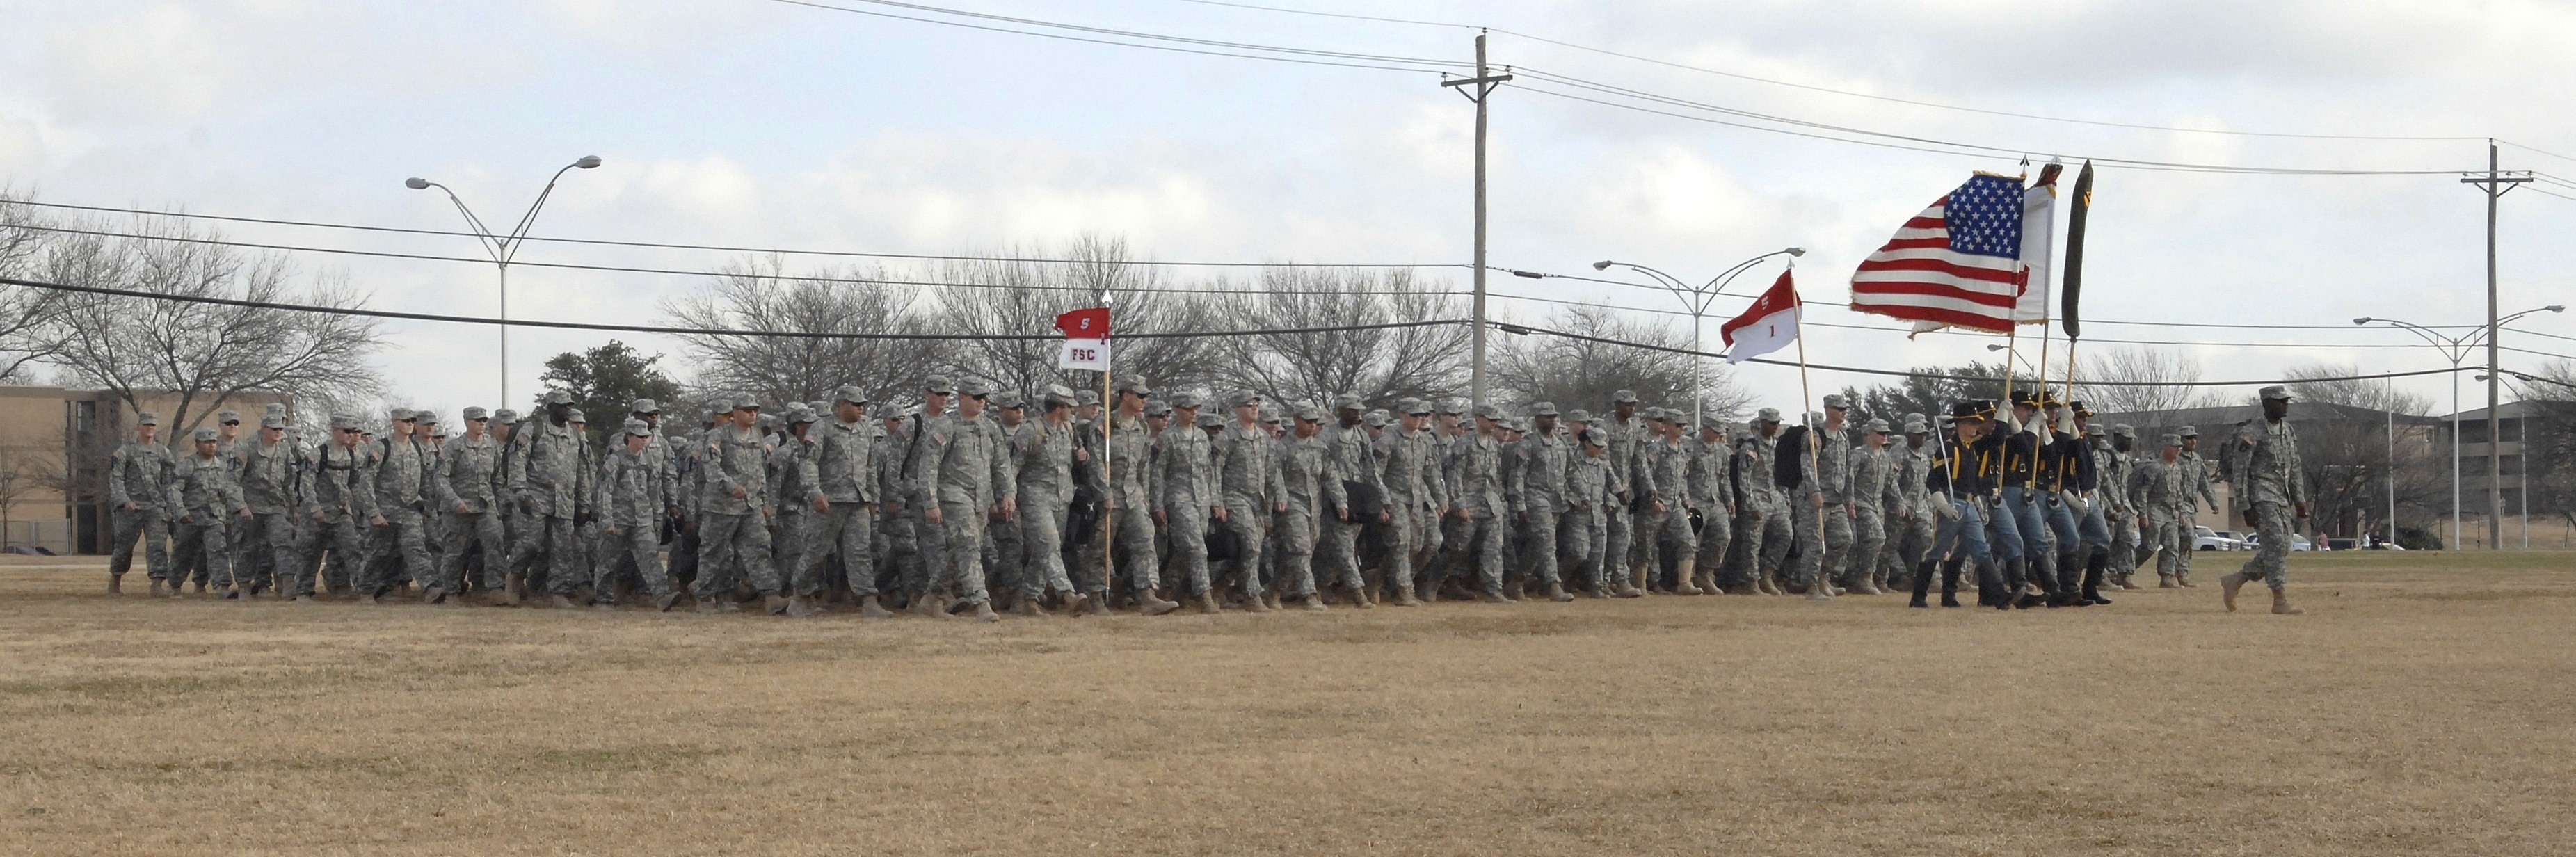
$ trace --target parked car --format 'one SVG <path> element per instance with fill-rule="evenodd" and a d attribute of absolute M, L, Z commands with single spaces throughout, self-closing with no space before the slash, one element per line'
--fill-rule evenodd
<path fill-rule="evenodd" d="M 2290 551 L 2310 551 L 2314 550 L 2313 544 L 2303 536 L 2292 534 L 2290 538 Z M 2253 550 L 2260 547 L 2260 536 L 2254 536 L 2245 540 L 2243 550 Z"/>
<path fill-rule="evenodd" d="M 2205 526 L 2195 526 L 2194 549 L 2198 551 L 2231 551 L 2244 549 L 2245 545 L 2242 539 L 2224 531 L 2217 531 Z"/>

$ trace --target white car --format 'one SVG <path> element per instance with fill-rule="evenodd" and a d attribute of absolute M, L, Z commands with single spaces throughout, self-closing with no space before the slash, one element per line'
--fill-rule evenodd
<path fill-rule="evenodd" d="M 2311 541 L 2294 533 L 2290 538 L 2290 550 L 2295 552 L 2316 550 Z M 2244 550 L 2252 550 L 2260 548 L 2260 536 L 2249 537 L 2245 542 Z"/>
<path fill-rule="evenodd" d="M 2241 539 L 2223 531 L 2217 531 L 2205 526 L 2195 526 L 2194 551 L 2227 551 L 2244 550 L 2245 544 Z"/>

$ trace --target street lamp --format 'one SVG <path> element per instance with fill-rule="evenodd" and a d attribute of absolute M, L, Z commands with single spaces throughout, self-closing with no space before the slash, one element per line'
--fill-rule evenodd
<path fill-rule="evenodd" d="M 572 169 L 594 169 L 603 163 L 597 155 L 586 155 L 558 170 L 517 223 L 506 235 L 497 235 L 449 188 L 437 182 L 417 177 L 405 179 L 404 186 L 415 191 L 436 188 L 445 193 L 470 226 L 498 268 L 499 319 L 507 321 L 507 268 L 522 245 L 535 217 L 564 173 Z M 500 373 L 498 406 L 508 406 L 507 380 L 510 366 L 508 356 L 509 326 L 502 323 L 499 332 L 499 351 Z"/>
<path fill-rule="evenodd" d="M 1702 421 L 1703 375 L 1704 357 L 1700 355 L 1702 339 L 1702 321 L 1714 298 L 1720 295 L 1733 278 L 1751 269 L 1765 259 L 1782 255 L 1793 257 L 1803 256 L 1806 251 L 1799 247 L 1790 247 L 1755 256 L 1729 267 L 1702 285 L 1694 287 L 1663 271 L 1643 265 L 1612 260 L 1598 261 L 1591 266 L 1596 270 L 1606 270 L 1614 266 L 1624 267 L 1647 275 L 1682 301 L 1692 319 L 1693 383 L 1693 425 L 1698 425 Z"/>
<path fill-rule="evenodd" d="M 2408 330 L 2431 343 L 2452 362 L 2452 425 L 2453 449 L 2451 458 L 2454 472 L 2452 514 L 2453 530 L 2452 549 L 2459 549 L 2462 535 L 2461 514 L 2462 475 L 2460 461 L 2459 367 L 2468 354 L 2489 338 L 2489 333 L 2506 323 L 2537 312 L 2563 312 L 2564 305 L 2552 305 L 2514 313 L 2459 337 L 2445 336 L 2425 326 L 2387 318 L 2362 317 L 2352 320 L 2356 326 L 2377 322 Z M 2491 483 L 2491 517 L 2500 515 L 2500 485 Z M 2498 450 L 2493 425 L 2494 405 L 2491 401 L 2489 449 L 2491 460 Z M 2499 484 L 2501 475 L 2492 478 Z"/>

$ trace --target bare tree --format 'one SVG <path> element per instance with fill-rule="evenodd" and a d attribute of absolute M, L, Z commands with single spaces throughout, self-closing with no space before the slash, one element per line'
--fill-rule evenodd
<path fill-rule="evenodd" d="M 1345 393 L 1373 401 L 1406 396 L 1434 399 L 1462 395 L 1466 387 L 1471 331 L 1461 324 L 1411 327 L 1227 336 L 1212 341 L 1213 382 L 1232 390 L 1255 390 L 1281 401 L 1327 402 Z M 1255 287 L 1220 303 L 1214 314 L 1235 329 L 1296 329 L 1458 318 L 1464 313 L 1459 301 L 1438 284 L 1418 281 L 1410 271 L 1309 268 L 1265 268 Z"/>
<path fill-rule="evenodd" d="M 2520 385 L 2528 401 L 2525 417 L 2527 429 L 2521 460 L 2530 491 L 2532 509 L 2556 515 L 2572 527 L 2576 527 L 2576 362 L 2557 361 L 2532 374 Z"/>
<path fill-rule="evenodd" d="M 838 334 L 926 334 L 931 329 L 927 315 L 915 309 L 915 287 L 890 284 L 882 269 L 825 269 L 807 276 L 820 279 L 789 279 L 780 257 L 748 258 L 716 272 L 706 293 L 667 301 L 663 309 L 672 325 L 743 332 L 681 335 L 696 370 L 690 385 L 701 392 L 749 393 L 774 402 L 828 399 L 839 386 L 856 385 L 888 400 L 918 388 L 922 380 L 948 362 L 947 344 L 939 340 L 762 336 L 754 331 Z"/>
<path fill-rule="evenodd" d="M 14 285 L 0 285 L 0 382 L 23 383 L 33 366 L 61 351 L 67 331 L 59 322 L 68 306 L 69 293 Z M 40 269 L 52 236 L 36 227 L 45 225 L 30 207 L 10 203 L 23 197 L 0 187 L 0 276 L 23 277 Z"/>
<path fill-rule="evenodd" d="M 140 219 L 117 230 L 145 237 L 61 236 L 45 252 L 47 280 L 141 292 L 157 297 L 78 294 L 66 296 L 64 312 L 55 322 L 62 349 L 47 358 L 74 380 L 110 390 L 130 408 L 140 409 L 144 397 L 172 396 L 177 401 L 163 417 L 175 437 L 248 390 L 274 391 L 303 399 L 345 400 L 380 388 L 380 379 L 368 360 L 381 345 L 380 321 L 368 317 L 172 300 L 159 297 L 207 297 L 359 309 L 366 302 L 339 275 L 317 278 L 299 294 L 289 286 L 295 272 L 278 256 L 245 257 L 229 247 L 185 241 L 211 235 Z"/>
<path fill-rule="evenodd" d="M 1631 389 L 1647 404 L 1685 408 L 1691 406 L 1692 356 L 1669 351 L 1537 334 L 1507 340 L 1492 358 L 1492 398 L 1508 407 L 1519 408 L 1544 400 L 1564 409 L 1608 410 L 1616 390 Z M 1576 307 L 1567 309 L 1549 321 L 1549 328 L 1579 335 L 1684 350 L 1690 345 L 1688 335 L 1666 324 L 1633 319 L 1603 309 Z M 1702 405 L 1705 414 L 1723 417 L 1739 416 L 1752 402 L 1750 395 L 1734 383 L 1730 368 L 1707 357 L 1712 362 L 1703 372 Z"/>
<path fill-rule="evenodd" d="M 2109 352 L 2084 358 L 2082 372 L 2076 385 L 2078 397 L 2097 412 L 2111 413 L 2171 411 L 2219 405 L 2219 397 L 2202 392 L 2201 388 L 2181 385 L 2199 381 L 2203 376 L 2199 362 L 2178 350 L 2145 346 L 2113 348 Z M 2129 382 L 2117 385 L 2090 383 L 2095 382 Z"/>
<path fill-rule="evenodd" d="M 2329 404 L 2418 416 L 2430 413 L 2434 402 L 2426 396 L 2398 390 L 2384 381 L 2351 378 L 2365 373 L 2357 366 L 2349 364 L 2315 364 L 2294 369 L 2287 373 L 2289 379 L 2321 379 L 2338 378 L 2346 380 L 2300 380 L 2290 385 L 2295 398 L 2300 402 Z"/>
<path fill-rule="evenodd" d="M 14 511 L 32 492 L 62 484 L 64 446 L 57 431 L 52 443 L 34 442 L 14 436 L 0 436 L 0 550 L 14 544 Z"/>

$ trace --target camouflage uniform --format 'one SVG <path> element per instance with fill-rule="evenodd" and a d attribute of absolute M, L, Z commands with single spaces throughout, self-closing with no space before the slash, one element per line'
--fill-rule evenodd
<path fill-rule="evenodd" d="M 1896 462 L 1885 449 L 1875 449 L 1864 443 L 1850 449 L 1850 477 L 1847 495 L 1855 510 L 1850 519 L 1852 541 L 1843 581 L 1844 586 L 1865 591 L 1882 590 L 1888 585 L 1884 565 L 1878 561 L 1888 539 L 1887 511 L 1900 507 L 1904 500 L 1896 482 Z M 1873 420 L 1865 429 L 1872 434 L 1887 434 L 1889 427 L 1884 420 Z"/>
<path fill-rule="evenodd" d="M 318 571 L 330 589 L 346 592 L 354 587 L 353 578 L 364 564 L 366 549 L 360 530 L 361 522 L 373 515 L 372 485 L 365 466 L 367 453 L 362 446 L 343 446 L 335 441 L 324 443 L 308 454 L 307 472 L 310 477 L 301 516 L 314 522 L 301 533 L 295 552 L 301 558 L 292 596 L 305 598 L 315 594 Z M 334 419 L 335 427 L 355 429 L 356 419 L 343 416 Z M 316 562 L 322 559 L 328 550 L 327 566 L 317 569 Z M 280 594 L 288 594 L 286 581 L 280 580 Z"/>
<path fill-rule="evenodd" d="M 241 542 L 255 543 L 259 550 L 236 550 L 235 578 L 247 581 L 254 589 L 275 587 L 280 593 L 299 563 L 295 547 L 297 539 L 296 510 L 301 499 L 303 470 L 293 444 L 282 438 L 274 444 L 246 443 L 237 453 L 238 482 L 244 502 L 254 517 L 237 528 Z M 282 428 L 283 418 L 269 417 L 277 426 Z"/>
<path fill-rule="evenodd" d="M 1559 529 L 1565 529 L 1568 540 L 1579 534 L 1587 544 L 1565 544 L 1565 552 L 1577 558 L 1591 555 L 1589 541 L 1598 531 L 1597 520 L 1582 522 L 1579 529 L 1565 520 L 1580 497 L 1569 493 L 1568 474 L 1581 454 L 1556 432 L 1532 433 L 1516 443 L 1515 467 L 1505 474 L 1506 492 L 1514 523 L 1528 535 L 1522 562 L 1525 579 L 1543 585 L 1561 585 Z M 1536 402 L 1531 406 L 1534 416 L 1558 416 L 1558 409 L 1550 402 Z M 1598 517 L 1598 502 L 1586 514 Z"/>
<path fill-rule="evenodd" d="M 577 584 L 589 581 L 577 530 L 593 494 L 593 473 L 584 467 L 584 444 L 569 424 L 555 425 L 549 416 L 539 413 L 512 439 L 519 451 L 506 478 L 520 507 L 524 527 L 513 565 L 532 567 L 537 557 L 543 556 L 547 591 L 556 595 L 569 595 Z"/>
<path fill-rule="evenodd" d="M 1735 506 L 1732 467 L 1734 459 L 1733 448 L 1726 442 L 1724 425 L 1712 419 L 1705 425 L 1720 435 L 1713 440 L 1699 435 L 1689 440 L 1691 465 L 1689 479 L 1694 507 L 1698 510 L 1701 524 L 1697 532 L 1698 552 L 1694 561 L 1699 581 L 1714 586 L 1724 565 L 1733 540 L 1732 526 Z"/>
<path fill-rule="evenodd" d="M 1810 414 L 1812 444 L 1802 460 L 1808 473 L 1791 499 L 1793 530 L 1800 546 L 1796 577 L 1813 594 L 1830 594 L 1829 587 L 1842 578 L 1853 540 L 1851 505 L 1851 448 L 1841 428 L 1827 428 L 1823 414 Z M 1820 498 L 1824 507 L 1820 515 L 1813 503 Z M 1838 398 L 1828 397 L 1829 408 Z"/>
<path fill-rule="evenodd" d="M 1016 511 L 1022 563 L 1016 574 L 1021 599 L 1033 603 L 1049 592 L 1068 592 L 1074 590 L 1062 556 L 1064 528 L 1075 488 L 1071 465 L 1078 430 L 1071 424 L 1050 427 L 1042 416 L 1024 421 L 1010 437 L 1008 453 L 1014 460 Z"/>
<path fill-rule="evenodd" d="M 1778 484 L 1777 476 L 1780 436 L 1765 436 L 1757 427 L 1742 446 L 1744 451 L 1735 463 L 1739 495 L 1746 499 L 1737 528 L 1738 542 L 1744 545 L 1742 567 L 1748 576 L 1776 575 L 1782 568 L 1795 537 L 1790 519 L 1793 507 L 1789 493 Z M 1777 420 L 1777 410 L 1765 408 L 1757 420 Z M 1801 456 L 1811 462 L 1813 456 Z"/>
<path fill-rule="evenodd" d="M 1303 599 L 1318 594 L 1314 560 L 1321 528 L 1341 523 L 1335 516 L 1337 511 L 1349 508 L 1342 477 L 1321 434 L 1301 439 L 1291 434 L 1281 442 L 1278 454 L 1280 480 L 1287 511 L 1281 518 L 1283 531 L 1279 540 L 1282 578 L 1275 583 L 1286 597 Z M 1326 418 L 1320 408 L 1308 408 L 1297 416 L 1320 423 Z"/>
<path fill-rule="evenodd" d="M 2290 551 L 2296 509 L 2309 501 L 2295 433 L 2289 421 L 2260 419 L 2246 429 L 2247 449 L 2240 475 L 2259 540 L 2255 554 L 2238 573 L 2246 579 L 2259 578 L 2277 594 L 2286 586 L 2286 554 Z M 2265 387 L 2260 395 L 2264 400 L 2287 400 L 2288 392 L 2282 387 Z M 2276 605 L 2276 612 L 2285 612 Z"/>
<path fill-rule="evenodd" d="M 112 513 L 114 544 L 110 567 L 111 575 L 123 575 L 130 570 L 135 543 L 140 538 L 144 548 L 149 580 L 168 581 L 171 571 L 169 551 L 170 519 L 163 506 L 169 487 L 174 460 L 168 448 L 158 443 L 129 442 L 110 454 L 106 489 Z M 159 423 L 153 414 L 146 413 L 141 416 L 149 425 Z"/>
<path fill-rule="evenodd" d="M 1346 516 L 1324 515 L 1319 550 L 1323 586 L 1340 585 L 1357 592 L 1364 588 L 1358 544 L 1359 536 L 1383 506 L 1386 494 L 1381 465 L 1376 448 L 1366 430 L 1359 425 L 1343 426 L 1337 423 L 1326 427 L 1319 433 L 1334 471 L 1343 478 Z M 1337 410 L 1358 410 L 1361 403 L 1356 398 L 1346 398 L 1337 404 Z"/>
<path fill-rule="evenodd" d="M 747 582 L 764 597 L 777 597 L 782 590 L 766 520 L 770 515 L 766 465 L 772 451 L 768 437 L 755 429 L 743 429 L 721 423 L 700 444 L 700 555 L 691 593 L 701 601 L 712 601 L 738 581 Z"/>
<path fill-rule="evenodd" d="M 1597 598 L 1610 592 L 1610 569 L 1601 561 L 1607 517 L 1616 497 L 1609 492 L 1612 482 L 1607 455 L 1596 457 L 1578 451 L 1572 454 L 1562 478 L 1562 492 L 1549 504 L 1557 509 L 1563 525 L 1562 543 L 1566 561 L 1563 571 L 1585 582 Z M 1537 557 L 1545 569 L 1555 570 L 1554 550 Z M 1534 494 L 1529 506 L 1535 510 L 1540 505 Z M 1533 536 L 1540 532 L 1534 522 Z"/>
<path fill-rule="evenodd" d="M 1645 559 L 1635 536 L 1633 516 L 1637 497 L 1632 484 L 1638 459 L 1638 451 L 1645 434 L 1645 419 L 1636 413 L 1623 420 L 1615 417 L 1615 409 L 1607 426 L 1595 425 L 1594 430 L 1605 432 L 1607 464 L 1614 502 L 1605 512 L 1604 547 L 1601 563 L 1610 577 L 1627 580 Z M 1614 405 L 1639 401 L 1633 391 L 1619 390 L 1614 395 Z"/>
<path fill-rule="evenodd" d="M 1453 509 L 1447 520 L 1458 526 L 1451 531 L 1456 539 L 1443 545 L 1444 565 L 1451 568 L 1472 561 L 1477 569 L 1477 587 L 1483 592 L 1498 596 L 1503 590 L 1505 573 L 1504 528 L 1510 525 L 1511 508 L 1504 499 L 1503 447 L 1497 437 L 1478 432 L 1457 438 L 1452 445 L 1454 459 L 1449 470 L 1449 485 L 1445 493 Z M 1502 413 L 1488 404 L 1485 418 L 1498 420 Z M 1427 585 L 1438 586 L 1436 578 Z"/>
<path fill-rule="evenodd" d="M 907 476 L 909 502 L 918 508 L 931 508 L 934 503 L 943 518 L 935 526 L 935 540 L 925 533 L 926 559 L 931 560 L 929 593 L 955 593 L 968 605 L 984 604 L 990 600 L 981 563 L 990 510 L 999 500 L 998 490 L 1016 483 L 998 424 L 985 413 L 969 420 L 960 413 L 924 423 L 917 443 L 919 451 Z M 969 396 L 981 388 L 971 382 L 960 386 Z"/>
<path fill-rule="evenodd" d="M 879 425 L 875 448 L 886 453 L 876 457 L 877 513 L 874 544 L 880 591 L 917 594 L 926 589 L 928 576 L 918 544 L 918 515 L 905 504 L 905 456 L 892 453 L 910 448 L 912 433 L 894 405 L 886 405 L 875 416 Z M 883 426 L 891 420 L 896 426 L 890 430 Z"/>
<path fill-rule="evenodd" d="M 388 436 L 374 445 L 379 459 L 373 470 L 373 516 L 384 520 L 371 532 L 378 558 L 367 566 L 356 586 L 361 597 L 381 593 L 400 582 L 427 581 L 436 574 L 426 548 L 423 521 L 423 507 L 431 463 L 419 445 L 407 439 Z"/>
<path fill-rule="evenodd" d="M 1160 492 L 1154 499 L 1160 513 L 1171 560 L 1180 566 L 1171 573 L 1174 578 L 1186 576 L 1190 593 L 1211 596 L 1206 541 L 1206 526 L 1220 502 L 1211 459 L 1212 447 L 1205 433 L 1190 426 L 1172 425 L 1154 438 L 1154 456 L 1149 482 Z M 1196 402 L 1196 398 L 1185 393 L 1179 401 Z"/>
<path fill-rule="evenodd" d="M 1415 585 L 1415 556 L 1421 547 L 1423 526 L 1441 504 L 1442 483 L 1433 468 L 1431 440 L 1427 431 L 1405 431 L 1397 424 L 1378 437 L 1376 446 L 1383 469 L 1382 478 L 1390 516 L 1384 559 L 1386 581 L 1405 586 Z M 1422 592 L 1427 597 L 1435 592 Z"/>
<path fill-rule="evenodd" d="M 1158 586 L 1158 559 L 1151 511 L 1155 508 L 1149 470 L 1153 442 L 1141 413 L 1131 417 L 1113 413 L 1107 417 L 1112 430 L 1102 445 L 1107 455 L 1111 525 L 1115 538 L 1107 542 L 1094 537 L 1089 553 L 1104 554 L 1113 547 L 1124 552 L 1123 562 L 1116 566 L 1133 581 L 1131 591 L 1145 594 Z M 1090 562 L 1105 566 L 1104 557 L 1094 557 Z"/>
<path fill-rule="evenodd" d="M 822 493 L 830 507 L 818 517 L 801 576 L 819 581 L 826 553 L 837 555 L 850 590 L 857 596 L 877 595 L 874 541 L 879 472 L 876 453 L 881 427 L 862 413 L 858 421 L 845 423 L 836 418 L 821 421 L 808 433 L 816 442 L 814 465 Z M 854 388 L 844 387 L 838 399 L 866 409 L 865 395 Z"/>
<path fill-rule="evenodd" d="M 1234 537 L 1239 551 L 1235 564 L 1242 577 L 1242 594 L 1247 598 L 1259 598 L 1264 590 L 1261 574 L 1267 524 L 1272 520 L 1275 506 L 1283 501 L 1282 477 L 1276 454 L 1276 441 L 1263 429 L 1230 424 L 1211 443 L 1211 466 L 1218 493 L 1217 505 L 1226 513 L 1220 524 Z"/>
<path fill-rule="evenodd" d="M 2117 439 L 2134 439 L 2134 429 L 2127 425 L 2116 425 L 2109 430 L 2114 441 L 2098 449 L 2096 455 L 2099 463 L 2101 494 L 2107 504 L 2107 516 L 2112 542 L 2107 571 L 2110 578 L 2122 588 L 2134 588 L 2131 579 L 2137 566 L 2142 535 L 2138 521 L 2140 510 L 2136 498 L 2130 494 L 2130 477 L 2137 463 L 2136 455 L 2118 448 Z"/>
<path fill-rule="evenodd" d="M 790 595 L 817 597 L 824 587 L 821 571 L 832 545 L 816 538 L 827 516 L 814 510 L 812 503 L 818 498 L 828 499 L 822 488 L 817 461 L 820 453 L 812 425 L 815 415 L 800 405 L 789 407 L 785 420 L 791 430 L 779 438 L 766 463 L 768 481 L 764 489 L 770 499 L 776 531 L 773 540 L 774 564 Z M 792 426 L 801 422 L 809 425 L 803 438 L 794 435 Z"/>
<path fill-rule="evenodd" d="M 469 552 L 479 551 L 484 574 L 479 586 L 489 591 L 502 589 L 508 563 L 504 527 L 501 519 L 502 445 L 488 434 L 478 437 L 454 438 L 445 446 L 443 460 L 430 481 L 436 492 L 435 512 L 451 521 L 447 531 L 448 543 L 437 586 L 451 595 L 463 589 Z M 479 407 L 466 410 L 467 420 L 482 418 Z"/>
<path fill-rule="evenodd" d="M 649 446 L 643 454 L 631 453 L 620 445 L 609 453 L 600 472 L 600 513 L 606 543 L 619 560 L 598 563 L 600 569 L 622 568 L 629 562 L 657 604 L 673 594 L 673 585 L 665 569 L 657 533 L 672 503 L 663 492 L 672 482 L 668 459 L 656 459 Z M 659 436 L 639 420 L 629 420 L 628 431 L 639 429 Z"/>
<path fill-rule="evenodd" d="M 1909 438 L 1908 445 L 1897 457 L 1892 478 L 1894 491 L 1899 500 L 1893 501 L 1888 511 L 1889 540 L 1884 551 L 1894 566 L 1894 573 L 1910 578 L 1927 558 L 1937 531 L 1937 522 L 1948 505 L 1945 497 L 1932 493 L 1928 487 L 1934 447 L 1929 441 L 1914 446 L 1910 436 L 1919 432 L 1928 433 L 1931 427 L 1928 420 L 1909 415 L 1905 430 Z"/>
<path fill-rule="evenodd" d="M 2128 494 L 2147 515 L 2150 549 L 2159 553 L 2158 572 L 2163 585 L 2173 586 L 2184 556 L 2190 552 L 2193 532 L 2189 523 L 2185 481 L 2187 470 L 2179 458 L 2170 464 L 2158 458 L 2140 457 L 2129 475 Z M 2165 440 L 2170 446 L 2179 447 L 2180 441 L 2177 435 L 2166 435 Z"/>
<path fill-rule="evenodd" d="M 177 459 L 164 500 L 176 520 L 176 567 L 185 568 L 200 559 L 205 563 L 210 581 L 220 588 L 233 584 L 226 521 L 246 508 L 229 462 L 219 455 L 204 457 L 191 454 Z M 214 429 L 200 429 L 200 441 L 215 440 Z"/>
<path fill-rule="evenodd" d="M 2215 513 L 2221 509 L 2211 486 L 2215 476 L 2213 464 L 2193 449 L 2181 453 L 2174 467 L 2179 469 L 2180 495 L 2176 498 L 2178 517 L 2175 537 L 2179 546 L 2173 576 L 2178 583 L 2188 586 L 2194 551 L 2195 531 L 2194 523 L 2196 510 L 2204 505 Z M 2183 426 L 2179 433 L 2185 439 L 2197 438 L 2198 434 L 2193 426 Z"/>

